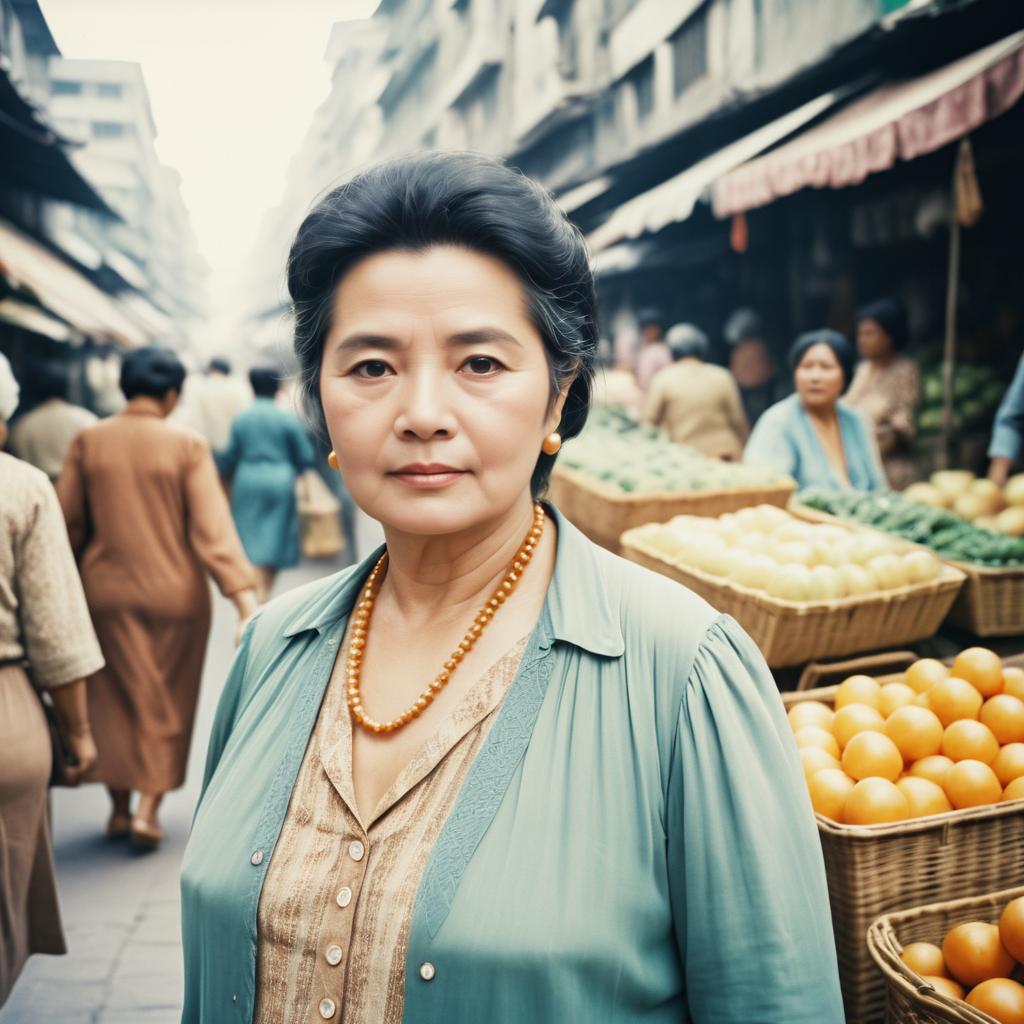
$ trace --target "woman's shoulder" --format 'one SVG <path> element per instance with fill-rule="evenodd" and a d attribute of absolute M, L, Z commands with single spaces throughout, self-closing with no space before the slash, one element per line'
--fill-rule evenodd
<path fill-rule="evenodd" d="M 31 464 L 4 452 L 0 452 L 0 478 L 4 483 L 4 509 L 30 509 L 38 507 L 41 503 L 55 497 L 52 484 L 44 472 Z"/>

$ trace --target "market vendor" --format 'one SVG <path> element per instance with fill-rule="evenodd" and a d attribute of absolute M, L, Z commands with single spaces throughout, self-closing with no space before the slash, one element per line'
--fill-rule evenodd
<path fill-rule="evenodd" d="M 795 393 L 772 406 L 755 425 L 744 453 L 744 461 L 774 466 L 792 477 L 800 488 L 813 486 L 834 489 L 881 490 L 888 486 L 874 434 L 866 417 L 840 400 L 853 375 L 855 359 L 853 348 L 842 334 L 823 328 L 804 333 L 797 338 L 789 351 L 789 363 L 794 375 Z"/>
<path fill-rule="evenodd" d="M 988 455 L 990 460 L 988 478 L 1001 486 L 1005 485 L 1015 462 L 1019 459 L 1024 441 L 1024 357 L 1022 353 L 1012 381 L 997 410 Z"/>

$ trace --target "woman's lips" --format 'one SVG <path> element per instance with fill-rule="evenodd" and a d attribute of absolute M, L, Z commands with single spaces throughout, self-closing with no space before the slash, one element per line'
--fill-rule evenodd
<path fill-rule="evenodd" d="M 400 471 L 390 474 L 391 476 L 407 485 L 417 489 L 435 489 L 445 487 L 467 475 L 466 471 L 450 470 L 428 472 L 414 471 Z"/>

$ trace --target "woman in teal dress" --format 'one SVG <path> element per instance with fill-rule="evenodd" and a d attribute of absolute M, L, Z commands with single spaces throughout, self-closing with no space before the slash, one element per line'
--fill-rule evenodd
<path fill-rule="evenodd" d="M 239 415 L 232 425 L 227 447 L 216 454 L 219 472 L 230 481 L 232 514 L 248 558 L 257 569 L 260 580 L 258 595 L 261 604 L 269 598 L 277 571 L 297 564 L 300 558 L 296 481 L 300 474 L 314 465 L 315 455 L 306 433 L 295 417 L 275 404 L 281 381 L 280 375 L 271 367 L 255 367 L 249 373 L 256 401 Z"/>
<path fill-rule="evenodd" d="M 425 154 L 371 168 L 322 200 L 301 226 L 288 262 L 301 377 L 312 416 L 331 434 L 333 458 L 358 506 L 382 523 L 387 543 L 357 566 L 277 598 L 250 622 L 222 693 L 182 879 L 186 1023 L 344 1021 L 348 1024 L 561 1024 L 575 1020 L 608 1024 L 838 1024 L 843 1017 L 822 855 L 799 760 L 772 677 L 756 648 L 735 622 L 683 587 L 593 545 L 542 497 L 561 441 L 580 433 L 588 411 L 597 337 L 595 291 L 583 238 L 538 185 L 495 161 L 471 154 Z"/>

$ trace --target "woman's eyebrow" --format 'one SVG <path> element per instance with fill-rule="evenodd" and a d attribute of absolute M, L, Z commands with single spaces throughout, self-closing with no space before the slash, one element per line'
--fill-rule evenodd
<path fill-rule="evenodd" d="M 491 327 L 484 327 L 477 329 L 459 332 L 448 337 L 448 344 L 463 346 L 493 342 L 502 342 L 511 343 L 522 348 L 521 343 L 511 334 L 499 328 Z"/>
<path fill-rule="evenodd" d="M 369 348 L 393 351 L 399 350 L 402 346 L 397 340 L 391 337 L 369 333 L 357 333 L 344 339 L 336 346 L 335 351 L 344 352 Z"/>

